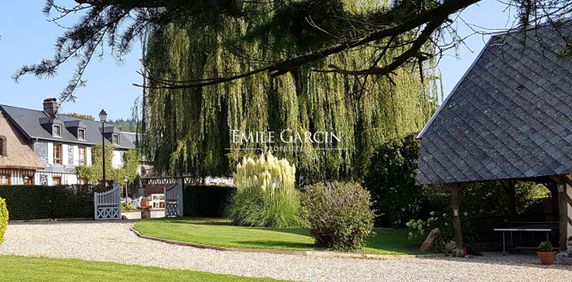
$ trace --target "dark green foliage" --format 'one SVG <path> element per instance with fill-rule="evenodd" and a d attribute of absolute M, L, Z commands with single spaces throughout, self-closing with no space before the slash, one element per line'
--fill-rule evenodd
<path fill-rule="evenodd" d="M 224 211 L 232 196 L 236 192 L 236 188 L 228 186 L 191 185 L 187 185 L 184 190 L 183 197 L 183 203 L 184 201 L 183 210 L 184 216 L 191 217 L 214 217 L 218 218 L 224 216 Z"/>
<path fill-rule="evenodd" d="M 553 252 L 553 246 L 550 241 L 542 241 L 538 247 L 538 252 Z"/>
<path fill-rule="evenodd" d="M 4 199 L 0 197 L 0 245 L 3 243 L 4 239 L 4 235 L 7 229 L 8 225 L 9 214 L 7 209 L 5 200 Z"/>
<path fill-rule="evenodd" d="M 513 192 L 509 185 L 500 181 L 490 181 L 488 182 L 472 183 L 463 189 L 461 200 L 461 222 L 464 240 L 470 244 L 476 242 L 489 242 L 498 240 L 492 228 L 506 225 L 512 221 L 544 221 L 548 215 L 539 207 L 543 197 L 547 197 L 549 192 L 543 185 L 526 182 L 517 182 Z M 441 231 L 439 238 L 437 238 L 434 250 L 439 252 L 443 244 L 453 239 L 453 232 L 451 226 L 450 192 L 446 186 L 423 187 L 423 198 L 427 200 L 418 218 L 413 218 L 407 225 L 412 231 L 413 237 L 425 237 L 431 229 L 438 227 Z M 514 193 L 514 198 L 510 195 Z M 421 230 L 417 229 L 421 225 Z"/>
<path fill-rule="evenodd" d="M 417 220 L 412 219 L 405 224 L 410 229 L 409 236 L 410 240 L 416 239 L 420 240 L 424 240 L 431 230 L 435 228 L 439 228 L 439 235 L 435 238 L 433 243 L 432 250 L 436 252 L 441 252 L 446 244 L 453 240 L 454 235 L 451 223 L 451 217 L 449 213 L 440 214 L 432 211 L 430 217 L 426 220 L 417 219 Z"/>
<path fill-rule="evenodd" d="M 0 186 L 0 197 L 5 198 L 11 220 L 45 219 L 66 218 L 92 218 L 94 215 L 93 193 L 96 188 L 94 186 L 82 185 L 58 186 L 37 186 L 16 185 L 12 186 Z"/>
<path fill-rule="evenodd" d="M 461 218 L 466 238 L 468 242 L 482 241 L 495 241 L 496 239 L 493 227 L 503 226 L 512 221 L 532 222 L 545 221 L 547 214 L 544 214 L 542 209 L 537 208 L 532 210 L 529 207 L 535 206 L 538 201 L 537 197 L 539 192 L 547 189 L 542 185 L 535 184 L 531 182 L 518 182 L 515 186 L 514 192 L 510 191 L 505 184 L 500 181 L 493 181 L 489 182 L 475 183 L 467 186 L 462 195 L 461 204 L 462 218 Z M 511 195 L 514 193 L 514 203 Z"/>
<path fill-rule="evenodd" d="M 112 163 L 114 146 L 110 145 L 105 145 L 105 152 L 106 156 L 105 161 L 106 168 L 105 171 L 107 180 L 111 180 L 115 183 L 124 184 L 124 177 L 128 177 L 128 183 L 134 183 L 138 175 L 139 153 L 136 149 L 130 149 L 123 154 L 123 166 L 120 168 L 113 168 Z M 92 165 L 89 166 L 85 165 L 80 165 L 75 168 L 79 177 L 87 179 L 89 183 L 95 184 L 100 182 L 103 177 L 102 158 L 102 145 L 94 145 L 92 148 Z"/>
<path fill-rule="evenodd" d="M 134 119 L 118 119 L 110 122 L 120 130 L 123 131 L 132 132 L 136 132 L 138 128 L 138 125 L 136 120 Z"/>
<path fill-rule="evenodd" d="M 374 214 L 371 210 L 370 194 L 358 184 L 334 182 L 329 188 L 323 183 L 305 186 L 302 197 L 302 205 L 304 209 L 306 218 L 310 225 L 312 237 L 313 236 L 318 247 L 325 247 L 337 250 L 354 250 L 362 248 L 367 237 L 372 234 Z"/>
<path fill-rule="evenodd" d="M 415 139 L 415 135 L 412 134 L 400 139 L 393 140 L 383 144 L 377 149 L 372 157 L 368 171 L 364 179 L 365 185 L 372 197 L 374 209 L 379 216 L 376 220 L 376 224 L 384 226 L 398 225 L 402 225 L 410 219 L 417 217 L 422 207 L 424 201 L 422 188 L 415 185 L 415 176 L 418 163 L 418 156 L 420 148 L 420 142 Z"/>

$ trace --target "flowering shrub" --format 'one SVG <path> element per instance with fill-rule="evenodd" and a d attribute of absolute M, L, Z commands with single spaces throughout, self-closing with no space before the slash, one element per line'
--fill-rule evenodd
<path fill-rule="evenodd" d="M 0 198 L 0 245 L 3 244 L 5 231 L 7 230 L 8 224 L 8 218 L 9 216 L 5 200 L 2 198 Z"/>
<path fill-rule="evenodd" d="M 329 187 L 322 183 L 306 186 L 302 197 L 302 203 L 305 212 L 305 216 L 309 222 L 311 229 L 311 234 L 314 238 L 317 246 L 340 250 L 354 250 L 363 247 L 365 240 L 373 231 L 373 226 L 374 214 L 371 209 L 370 195 L 368 191 L 361 187 L 361 185 L 353 183 L 339 183 L 335 182 Z"/>
<path fill-rule="evenodd" d="M 419 219 L 412 219 L 405 224 L 410 229 L 409 236 L 410 240 L 422 238 L 423 239 L 427 236 L 429 232 L 435 228 L 439 228 L 439 235 L 435 239 L 432 248 L 434 251 L 439 252 L 442 250 L 445 244 L 452 240 L 453 236 L 453 231 L 451 225 L 451 219 L 446 212 L 441 215 L 437 215 L 433 210 L 430 214 L 431 215 L 426 221 Z"/>
<path fill-rule="evenodd" d="M 257 160 L 250 158 L 244 158 L 242 162 L 237 165 L 236 171 L 233 176 L 233 180 L 237 190 L 230 203 L 226 211 L 227 216 L 237 224 L 251 226 L 282 227 L 288 227 L 301 226 L 305 224 L 301 216 L 300 199 L 299 191 L 295 187 L 295 167 L 289 163 L 286 159 L 277 159 L 269 152 L 260 156 Z"/>

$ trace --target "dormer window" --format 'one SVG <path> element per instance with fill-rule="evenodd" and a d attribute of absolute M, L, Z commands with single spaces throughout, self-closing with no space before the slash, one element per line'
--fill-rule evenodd
<path fill-rule="evenodd" d="M 61 125 L 53 125 L 53 136 L 56 137 L 61 137 L 62 135 Z"/>
<path fill-rule="evenodd" d="M 112 144 L 117 145 L 119 144 L 119 135 L 117 134 L 113 134 L 112 137 Z"/>
<path fill-rule="evenodd" d="M 81 128 L 79 128 L 78 131 L 78 139 L 81 140 L 85 140 L 85 129 Z"/>

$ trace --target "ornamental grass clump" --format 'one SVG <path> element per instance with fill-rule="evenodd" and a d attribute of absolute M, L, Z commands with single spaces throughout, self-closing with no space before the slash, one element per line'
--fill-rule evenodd
<path fill-rule="evenodd" d="M 302 196 L 302 204 L 304 211 L 304 215 L 310 224 L 311 234 L 315 240 L 316 246 L 337 250 L 350 251 L 359 249 L 363 247 L 368 236 L 372 235 L 373 231 L 374 214 L 371 208 L 370 193 L 360 185 L 355 183 L 344 183 L 334 182 L 327 186 L 323 183 L 307 186 L 304 188 Z"/>
<path fill-rule="evenodd" d="M 237 190 L 226 210 L 226 214 L 235 224 L 249 226 L 280 227 L 296 227 L 306 225 L 301 216 L 300 197 L 299 191 L 295 187 L 295 167 L 285 159 L 277 159 L 270 153 L 260 155 L 257 160 L 250 158 L 244 158 L 241 163 L 237 165 L 236 171 L 233 175 L 233 180 Z"/>
<path fill-rule="evenodd" d="M 8 225 L 8 218 L 9 216 L 5 200 L 2 198 L 0 198 L 0 245 L 3 243 L 4 239 L 4 235 L 7 229 Z"/>

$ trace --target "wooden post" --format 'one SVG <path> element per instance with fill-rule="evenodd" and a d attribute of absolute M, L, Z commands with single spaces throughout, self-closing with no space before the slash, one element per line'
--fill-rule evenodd
<path fill-rule="evenodd" d="M 568 224 L 568 215 L 567 192 L 568 186 L 572 181 L 572 176 L 569 174 L 565 175 L 555 176 L 549 178 L 555 183 L 556 188 L 553 192 L 551 189 L 552 197 L 553 199 L 556 198 L 558 207 L 559 221 L 559 237 L 558 244 L 559 248 L 563 251 L 567 250 Z"/>
<path fill-rule="evenodd" d="M 565 251 L 567 248 L 567 220 L 568 218 L 567 213 L 566 190 L 568 184 L 564 183 L 557 184 L 558 188 L 558 198 L 559 220 L 559 246 L 560 250 Z"/>
<path fill-rule="evenodd" d="M 510 220 L 513 222 L 517 215 L 516 204 L 516 181 L 512 180 L 503 180 L 505 181 L 501 181 L 501 183 L 506 195 L 507 195 L 508 201 L 507 205 L 510 211 Z"/>
<path fill-rule="evenodd" d="M 548 181 L 545 185 L 550 192 L 551 198 L 551 220 L 554 221 L 558 219 L 557 215 L 559 214 L 559 209 L 558 192 L 558 188 L 557 186 L 559 182 L 556 178 L 552 178 L 552 181 Z"/>
<path fill-rule="evenodd" d="M 462 232 L 460 217 L 461 212 L 460 210 L 461 194 L 463 187 L 461 184 L 451 184 L 451 197 L 452 219 L 452 223 L 454 234 L 454 238 L 457 246 L 454 252 L 454 256 L 464 256 L 464 250 L 463 245 L 464 247 Z"/>

